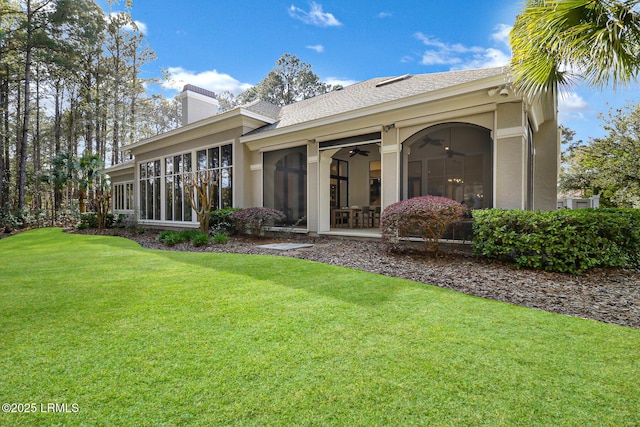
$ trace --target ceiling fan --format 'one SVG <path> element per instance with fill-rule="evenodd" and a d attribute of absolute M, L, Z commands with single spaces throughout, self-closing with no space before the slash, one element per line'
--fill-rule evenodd
<path fill-rule="evenodd" d="M 369 152 L 370 151 L 362 150 L 358 147 L 354 147 L 353 149 L 349 151 L 349 157 L 352 157 L 358 154 L 364 156 L 368 156 Z"/>
<path fill-rule="evenodd" d="M 419 146 L 419 148 L 423 148 L 427 145 L 441 146 L 444 141 L 444 139 L 438 138 L 439 139 L 434 139 L 428 136 L 427 136 Z"/>
<path fill-rule="evenodd" d="M 457 151 L 452 150 L 450 146 L 444 146 L 444 151 L 445 151 L 448 158 L 452 158 L 454 156 L 465 156 L 465 154 L 460 152 L 455 152 Z"/>

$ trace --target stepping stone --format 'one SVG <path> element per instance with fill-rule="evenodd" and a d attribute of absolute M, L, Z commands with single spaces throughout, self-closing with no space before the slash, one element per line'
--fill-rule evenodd
<path fill-rule="evenodd" d="M 262 248 L 278 250 L 283 250 L 283 251 L 296 249 L 303 248 L 311 247 L 314 245 L 312 244 L 307 244 L 287 243 L 275 243 L 277 244 L 272 244 L 260 245 L 256 247 Z"/>

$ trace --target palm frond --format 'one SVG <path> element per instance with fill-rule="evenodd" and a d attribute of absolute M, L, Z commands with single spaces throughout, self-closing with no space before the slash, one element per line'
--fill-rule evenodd
<path fill-rule="evenodd" d="M 570 0 L 529 0 L 523 12 L 517 17 L 511 35 L 511 42 L 513 54 L 511 66 L 514 85 L 520 92 L 531 97 L 536 97 L 557 85 L 566 86 L 575 82 L 578 76 L 594 87 L 614 86 L 624 86 L 637 79 L 640 66 L 640 14 L 634 9 L 640 1 Z"/>

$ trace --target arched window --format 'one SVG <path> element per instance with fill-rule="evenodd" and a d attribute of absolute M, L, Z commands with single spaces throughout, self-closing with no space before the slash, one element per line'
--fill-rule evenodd
<path fill-rule="evenodd" d="M 461 123 L 447 123 L 425 129 L 413 135 L 403 143 L 404 173 L 404 197 L 408 198 L 426 195 L 443 196 L 463 203 L 473 209 L 493 207 L 492 164 L 493 160 L 491 135 L 488 129 L 476 125 Z"/>

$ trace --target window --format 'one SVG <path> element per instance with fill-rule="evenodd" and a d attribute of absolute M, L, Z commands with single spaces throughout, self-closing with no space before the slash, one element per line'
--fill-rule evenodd
<path fill-rule="evenodd" d="M 331 207 L 336 208 L 344 207 L 348 206 L 348 167 L 349 165 L 347 161 L 337 159 L 333 159 L 331 164 L 330 175 L 330 187 Z"/>
<path fill-rule="evenodd" d="M 209 170 L 213 171 L 218 181 L 216 186 L 212 209 L 219 209 L 233 206 L 233 202 L 232 185 L 233 169 L 232 148 L 231 144 L 221 146 L 197 151 L 196 155 L 197 163 L 197 170 Z"/>
<path fill-rule="evenodd" d="M 460 123 L 452 123 L 432 127 L 424 130 L 409 138 L 402 146 L 409 147 L 405 172 L 406 198 L 427 195 L 432 195 L 450 198 L 473 208 L 491 208 L 493 203 L 492 166 L 492 142 L 489 130 L 478 126 Z"/>
<path fill-rule="evenodd" d="M 191 153 L 185 153 L 172 156 L 165 158 L 165 220 L 172 221 L 192 221 L 192 209 L 187 196 L 184 193 L 184 189 L 182 179 L 182 174 L 192 170 L 192 164 Z"/>
<path fill-rule="evenodd" d="M 113 184 L 113 205 L 115 211 L 126 211 L 134 209 L 133 199 L 134 197 L 133 182 L 126 182 L 126 183 Z"/>
<path fill-rule="evenodd" d="M 369 200 L 369 204 L 372 206 L 381 206 L 381 161 L 371 161 L 369 164 L 369 191 L 370 195 Z"/>
<path fill-rule="evenodd" d="M 282 211 L 286 216 L 285 223 L 290 224 L 306 224 L 307 186 L 307 159 L 306 146 L 264 153 L 263 161 L 264 165 L 264 206 L 273 208 Z"/>
<path fill-rule="evenodd" d="M 160 168 L 160 160 L 144 162 L 139 164 L 140 204 L 140 220 L 160 220 L 160 181 L 161 177 Z"/>

